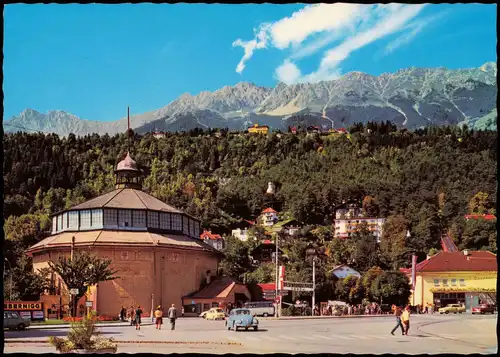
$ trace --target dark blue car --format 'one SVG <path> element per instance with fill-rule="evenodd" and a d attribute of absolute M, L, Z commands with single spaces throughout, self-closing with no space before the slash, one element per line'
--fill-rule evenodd
<path fill-rule="evenodd" d="M 229 331 L 232 328 L 235 332 L 239 328 L 243 328 L 247 330 L 252 327 L 256 332 L 258 329 L 258 320 L 251 313 L 250 309 L 233 309 L 230 314 L 226 321 L 226 326 Z"/>

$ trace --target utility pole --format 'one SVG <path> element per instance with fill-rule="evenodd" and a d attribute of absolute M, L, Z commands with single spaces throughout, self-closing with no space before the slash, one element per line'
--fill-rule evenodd
<path fill-rule="evenodd" d="M 13 299 L 12 298 L 12 268 L 10 262 L 6 259 L 8 258 L 4 258 L 4 262 L 6 262 L 8 263 L 9 267 L 10 282 L 9 293 L 9 300 Z M 5 263 L 4 264 L 4 273 L 5 271 Z"/>
<path fill-rule="evenodd" d="M 77 310 L 77 306 L 76 295 L 74 294 L 72 294 L 73 306 L 73 317 L 76 317 Z M 71 250 L 70 257 L 71 261 L 73 261 L 74 253 L 75 240 L 75 236 L 72 236 L 71 246 Z"/>
<path fill-rule="evenodd" d="M 275 291 L 275 300 L 276 304 L 275 315 L 276 318 L 279 318 L 278 310 L 279 284 L 279 271 L 278 252 L 278 237 L 277 233 L 274 234 L 275 238 L 276 251 L 275 253 L 276 269 L 275 284 L 276 282 Z"/>
<path fill-rule="evenodd" d="M 314 316 L 315 304 L 315 287 L 316 289 L 315 280 L 315 267 L 316 257 L 313 257 L 313 273 L 312 271 L 313 277 L 312 275 L 313 285 L 312 302 L 312 316 Z"/>

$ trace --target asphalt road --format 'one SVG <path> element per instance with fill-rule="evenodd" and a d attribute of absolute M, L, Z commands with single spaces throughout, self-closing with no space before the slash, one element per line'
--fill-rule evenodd
<path fill-rule="evenodd" d="M 399 330 L 394 337 L 390 333 L 395 323 L 395 318 L 378 317 L 331 319 L 285 320 L 260 319 L 260 331 L 226 331 L 223 321 L 208 321 L 194 318 L 178 319 L 175 331 L 170 331 L 167 323 L 160 332 L 151 325 L 142 327 L 140 332 L 133 327 L 125 326 L 99 327 L 99 332 L 108 337 L 112 337 L 119 343 L 118 352 L 184 353 L 188 352 L 209 353 L 367 353 L 375 354 L 390 353 L 418 354 L 455 353 L 495 353 L 497 349 L 496 326 L 496 316 L 446 315 L 412 315 L 409 336 L 402 336 Z M 45 344 L 48 336 L 66 336 L 67 329 L 33 330 L 23 331 L 5 331 L 5 352 L 49 353 L 55 352 L 54 348 Z"/>

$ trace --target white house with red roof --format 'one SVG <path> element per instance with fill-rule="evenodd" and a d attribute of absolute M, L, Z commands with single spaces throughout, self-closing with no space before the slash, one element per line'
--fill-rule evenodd
<path fill-rule="evenodd" d="M 266 209 L 262 211 L 261 215 L 259 218 L 259 223 L 260 221 L 263 226 L 272 226 L 277 223 L 278 219 L 278 212 L 275 210 L 271 208 L 266 208 Z"/>
<path fill-rule="evenodd" d="M 487 251 L 442 251 L 415 265 L 415 275 L 414 290 L 409 303 L 415 305 L 421 305 L 425 308 L 426 304 L 431 303 L 437 308 L 454 303 L 465 304 L 467 312 L 480 303 L 496 304 L 497 268 L 497 259 L 495 254 Z M 408 275 L 411 282 L 412 269 L 399 269 Z"/>
<path fill-rule="evenodd" d="M 202 240 L 209 245 L 218 250 L 223 250 L 225 247 L 225 243 L 224 238 L 219 235 L 220 234 L 215 234 L 208 230 L 204 230 L 200 235 L 200 239 Z"/>

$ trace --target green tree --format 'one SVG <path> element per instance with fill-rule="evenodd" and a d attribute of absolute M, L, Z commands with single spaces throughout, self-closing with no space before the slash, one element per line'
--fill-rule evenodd
<path fill-rule="evenodd" d="M 243 275 L 247 272 L 252 270 L 252 264 L 249 251 L 248 246 L 234 236 L 228 236 L 226 239 L 226 245 L 224 251 L 224 257 L 219 266 L 222 274 L 228 276 L 232 277 L 239 280 L 243 280 Z"/>
<path fill-rule="evenodd" d="M 95 285 L 101 282 L 117 279 L 116 272 L 110 267 L 111 263 L 111 259 L 106 259 L 100 258 L 85 251 L 78 251 L 74 253 L 73 258 L 60 257 L 56 263 L 49 261 L 49 266 L 63 281 L 69 289 L 78 289 L 78 293 L 75 298 L 77 302 L 86 292 L 88 287 Z M 73 311 L 76 312 L 76 307 L 73 303 Z"/>
<path fill-rule="evenodd" d="M 489 206 L 489 196 L 487 193 L 483 192 L 478 192 L 471 198 L 468 205 L 468 209 L 470 214 L 485 214 Z"/>
<path fill-rule="evenodd" d="M 37 271 L 33 269 L 32 259 L 22 254 L 18 259 L 15 267 L 4 276 L 4 299 L 28 301 L 31 300 L 39 300 L 40 296 L 45 290 L 49 290 L 50 286 L 50 269 L 44 268 Z"/>
<path fill-rule="evenodd" d="M 409 279 L 403 272 L 384 272 L 377 277 L 373 282 L 370 290 L 372 295 L 375 300 L 385 304 L 393 304 L 400 306 L 408 304 L 411 293 L 411 288 Z"/>
<path fill-rule="evenodd" d="M 406 237 L 409 226 L 409 222 L 401 215 L 389 216 L 384 225 L 383 233 L 381 238 L 380 249 L 386 263 L 392 270 L 396 270 L 404 265 L 408 257 L 408 251 L 406 247 Z"/>
<path fill-rule="evenodd" d="M 376 266 L 369 269 L 366 273 L 362 275 L 361 280 L 365 295 L 365 296 L 369 301 L 373 301 L 376 300 L 373 295 L 371 291 L 371 287 L 376 278 L 385 272 L 379 267 Z"/>

